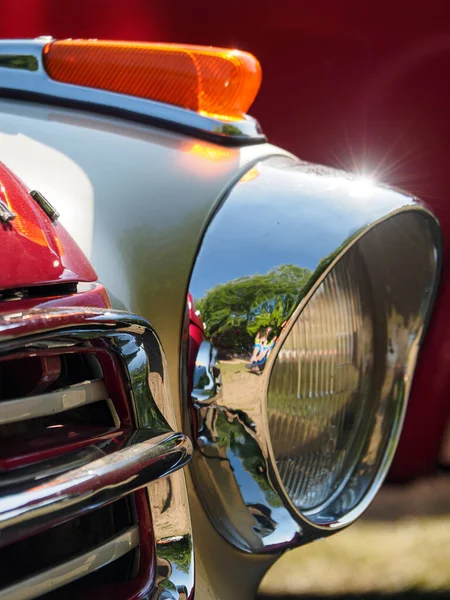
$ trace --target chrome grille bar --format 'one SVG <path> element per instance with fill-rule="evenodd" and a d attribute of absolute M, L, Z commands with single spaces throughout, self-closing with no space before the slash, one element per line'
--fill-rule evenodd
<path fill-rule="evenodd" d="M 182 434 L 170 432 L 133 445 L 82 466 L 54 479 L 20 493 L 10 495 L 0 499 L 0 547 L 46 528 L 56 525 L 72 517 L 100 507 L 129 493 L 135 491 L 183 466 L 190 458 L 192 451 L 191 441 Z"/>
<path fill-rule="evenodd" d="M 118 559 L 128 553 L 139 545 L 139 527 L 136 525 L 106 543 L 93 548 L 88 552 L 29 578 L 23 580 L 11 586 L 0 590 L 0 600 L 6 599 L 11 600 L 31 600 L 53 591 L 78 579 L 84 577 Z"/>
<path fill-rule="evenodd" d="M 25 420 L 42 417 L 64 412 L 103 400 L 108 400 L 108 392 L 102 379 L 85 382 L 51 392 L 10 400 L 0 402 L 0 425 L 8 424 Z"/>

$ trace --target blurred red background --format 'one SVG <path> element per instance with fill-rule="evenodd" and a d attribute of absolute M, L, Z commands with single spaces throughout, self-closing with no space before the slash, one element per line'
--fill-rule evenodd
<path fill-rule="evenodd" d="M 31 37 L 48 34 L 61 38 L 74 37 L 191 43 L 240 48 L 254 53 L 262 63 L 263 86 L 251 112 L 262 124 L 269 141 L 290 150 L 303 159 L 369 174 L 419 196 L 433 208 L 450 237 L 450 215 L 447 198 L 449 182 L 450 94 L 450 3 L 446 0 L 425 3 L 400 0 L 381 0 L 374 2 L 323 0 L 308 2 L 301 0 L 246 0 L 206 1 L 128 0 L 124 2 L 108 0 L 22 0 L 18 2 L 1 0 L 0 38 Z M 450 408 L 448 392 L 450 384 L 450 322 L 447 306 L 450 301 L 450 290 L 446 275 L 449 256 L 447 251 L 444 263 L 444 283 L 416 377 L 405 431 L 392 473 L 392 478 L 401 479 L 434 469 L 441 436 Z"/>

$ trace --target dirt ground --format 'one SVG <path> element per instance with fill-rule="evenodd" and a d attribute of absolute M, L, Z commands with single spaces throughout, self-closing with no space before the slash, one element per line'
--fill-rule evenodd
<path fill-rule="evenodd" d="M 433 600 L 437 598 L 450 600 L 450 474 L 445 473 L 407 485 L 399 486 L 384 486 L 377 498 L 362 519 L 352 527 L 329 538 L 287 553 L 272 567 L 261 585 L 260 598 L 287 598 L 333 600 L 345 600 L 360 598 L 367 600 L 378 599 Z"/>

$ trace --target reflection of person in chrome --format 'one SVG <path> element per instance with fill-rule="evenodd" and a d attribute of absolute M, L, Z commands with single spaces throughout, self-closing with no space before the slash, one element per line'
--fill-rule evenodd
<path fill-rule="evenodd" d="M 273 328 L 269 326 L 264 329 L 260 329 L 256 335 L 251 360 L 246 366 L 252 373 L 261 374 L 264 369 L 266 361 L 276 341 L 276 336 L 271 338 L 271 335 Z"/>

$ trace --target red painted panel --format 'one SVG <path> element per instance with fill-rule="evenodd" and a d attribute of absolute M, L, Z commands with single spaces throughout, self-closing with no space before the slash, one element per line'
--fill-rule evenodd
<path fill-rule="evenodd" d="M 67 294 L 54 296 L 48 296 L 42 295 L 38 297 L 15 300 L 0 301 L 0 317 L 3 313 L 29 310 L 34 308 L 41 309 L 50 309 L 70 307 L 78 307 L 82 306 L 100 308 L 111 308 L 111 303 L 106 290 L 103 285 L 96 283 L 88 284 L 87 289 L 83 289 L 71 294 Z"/>
<path fill-rule="evenodd" d="M 15 219 L 5 222 L 0 221 L 0 245 L 1 249 L 0 290 L 8 288 L 21 288 L 31 286 L 69 282 L 84 282 L 97 280 L 96 273 L 85 256 L 60 223 L 52 221 L 31 196 L 24 184 L 4 165 L 0 162 L 0 201 L 15 215 Z"/>

